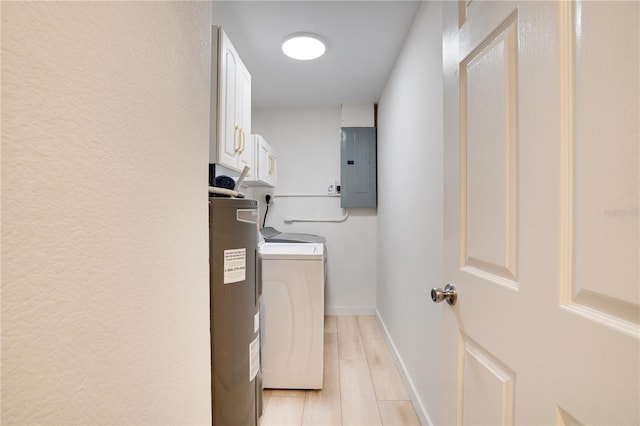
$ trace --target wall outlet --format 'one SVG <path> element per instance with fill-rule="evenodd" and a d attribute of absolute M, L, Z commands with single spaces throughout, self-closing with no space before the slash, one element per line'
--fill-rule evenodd
<path fill-rule="evenodd" d="M 328 194 L 336 194 L 337 192 L 337 184 L 335 181 L 329 183 L 328 188 L 327 190 Z"/>

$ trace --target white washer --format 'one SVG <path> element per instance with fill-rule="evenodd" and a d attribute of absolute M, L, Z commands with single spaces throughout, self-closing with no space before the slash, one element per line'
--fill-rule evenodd
<path fill-rule="evenodd" d="M 321 389 L 323 384 L 324 318 L 324 289 L 325 285 L 324 266 L 324 244 L 316 243 L 265 243 L 260 246 L 261 270 L 263 288 L 261 313 L 262 321 L 262 371 L 264 388 L 307 389 Z"/>

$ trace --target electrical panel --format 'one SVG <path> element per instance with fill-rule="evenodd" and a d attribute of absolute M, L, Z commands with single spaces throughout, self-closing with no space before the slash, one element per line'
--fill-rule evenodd
<path fill-rule="evenodd" d="M 376 180 L 376 127 L 341 127 L 341 154 L 340 158 L 341 170 L 341 184 L 340 191 L 342 208 L 375 208 L 377 200 L 376 193 L 377 189 Z"/>

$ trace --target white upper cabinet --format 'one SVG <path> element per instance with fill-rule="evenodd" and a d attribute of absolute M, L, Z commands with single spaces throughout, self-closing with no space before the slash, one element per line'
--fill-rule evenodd
<path fill-rule="evenodd" d="M 214 26 L 212 30 L 212 68 L 211 137 L 210 162 L 222 165 L 234 171 L 241 171 L 245 165 L 252 168 L 255 161 L 253 144 L 251 140 L 251 76 L 228 37 L 220 27 Z M 253 174 L 252 170 L 247 178 L 251 178 Z"/>
<path fill-rule="evenodd" d="M 251 178 L 246 181 L 248 185 L 265 186 L 275 187 L 277 183 L 277 161 L 276 156 L 270 144 L 260 135 L 254 134 L 256 135 L 252 135 L 255 152 L 255 172 Z"/>

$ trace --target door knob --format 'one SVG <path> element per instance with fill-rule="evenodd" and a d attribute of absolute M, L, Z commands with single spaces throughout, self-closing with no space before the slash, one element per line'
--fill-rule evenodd
<path fill-rule="evenodd" d="M 439 303 L 446 300 L 449 305 L 455 305 L 457 298 L 457 292 L 455 288 L 452 284 L 447 284 L 443 290 L 439 288 L 433 288 L 431 291 L 431 298 L 434 303 Z"/>

